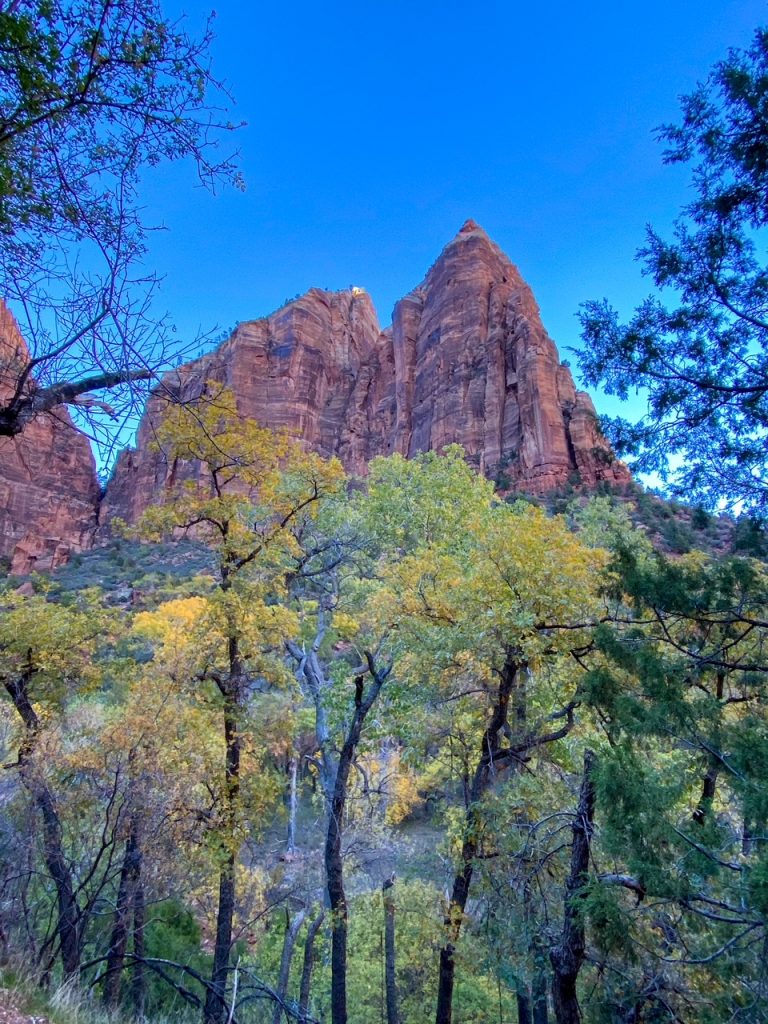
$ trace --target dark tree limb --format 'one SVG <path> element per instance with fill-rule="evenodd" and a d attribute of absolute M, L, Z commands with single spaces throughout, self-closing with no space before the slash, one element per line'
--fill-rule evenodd
<path fill-rule="evenodd" d="M 585 958 L 585 929 L 579 906 L 588 877 L 591 840 L 593 829 L 595 798 L 594 771 L 596 759 L 592 751 L 586 750 L 584 754 L 584 769 L 575 821 L 572 826 L 573 838 L 570 869 L 565 888 L 563 926 L 560 941 L 549 953 L 554 973 L 552 987 L 553 1003 L 557 1024 L 580 1024 L 581 1018 L 576 988 L 578 975 Z"/>

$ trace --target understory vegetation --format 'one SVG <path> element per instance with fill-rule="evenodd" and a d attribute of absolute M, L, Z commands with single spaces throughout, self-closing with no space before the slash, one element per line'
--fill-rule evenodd
<path fill-rule="evenodd" d="M 170 408 L 156 439 L 170 459 L 198 461 L 203 470 L 106 547 L 78 557 L 58 574 L 5 582 L 0 609 L 2 787 L 0 807 L 0 955 L 8 984 L 18 978 L 78 1000 L 80 1019 L 249 1022 L 520 1022 L 759 1021 L 768 1016 L 768 718 L 766 711 L 768 592 L 760 529 L 745 520 L 729 530 L 704 513 L 670 514 L 642 493 L 570 499 L 555 515 L 528 501 L 502 501 L 454 447 L 407 461 L 397 456 L 373 461 L 366 484 L 350 488 L 339 463 L 305 452 L 297 442 L 238 419 L 232 396 L 213 387 L 198 407 Z M 648 518 L 685 523 L 686 545 L 653 546 Z"/>

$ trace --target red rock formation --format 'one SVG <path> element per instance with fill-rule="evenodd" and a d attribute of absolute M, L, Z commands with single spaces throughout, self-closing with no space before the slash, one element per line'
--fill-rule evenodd
<path fill-rule="evenodd" d="M 168 403 L 168 394 L 186 401 L 197 397 L 210 380 L 232 388 L 242 413 L 271 428 L 286 428 L 324 456 L 338 455 L 352 473 L 364 473 L 368 461 L 382 450 L 382 436 L 392 432 L 394 373 L 390 348 L 381 342 L 382 336 L 370 298 L 361 288 L 334 293 L 314 289 L 264 319 L 240 324 L 229 340 L 213 352 L 168 375 L 160 392 L 152 399 L 139 429 L 136 449 L 121 453 L 100 514 L 104 524 L 116 515 L 131 523 L 153 498 L 160 497 L 169 470 L 165 454 L 152 448 L 153 425 Z"/>
<path fill-rule="evenodd" d="M 464 446 L 470 459 L 488 474 L 502 473 L 528 491 L 543 492 L 559 486 L 577 472 L 584 483 L 591 485 L 602 479 L 628 481 L 628 470 L 616 461 L 599 431 L 590 398 L 575 389 L 569 369 L 561 365 L 556 347 L 544 330 L 536 301 L 518 271 L 478 225 L 469 220 L 442 253 L 422 284 L 396 306 L 393 323 L 394 358 L 396 370 L 396 450 L 408 455 L 457 442 Z"/>
<path fill-rule="evenodd" d="M 576 390 L 569 370 L 561 364 L 556 347 L 543 328 L 533 295 L 512 263 L 474 222 L 468 220 L 434 264 L 423 283 L 396 305 L 391 329 L 380 331 L 371 301 L 362 289 L 332 293 L 315 289 L 264 319 L 241 324 L 224 345 L 166 378 L 165 390 L 185 400 L 197 397 L 209 379 L 232 387 L 242 414 L 270 427 L 285 427 L 324 455 L 338 455 L 352 474 L 363 474 L 371 457 L 396 451 L 408 456 L 455 442 L 464 445 L 469 459 L 486 473 L 506 478 L 512 485 L 534 493 L 544 493 L 576 478 L 590 487 L 602 480 L 620 483 L 630 480 L 627 468 L 616 460 L 599 430 L 590 398 Z M 151 403 L 140 428 L 136 450 L 123 453 L 107 492 L 102 521 L 118 515 L 131 522 L 149 502 L 161 498 L 169 471 L 163 455 L 150 447 L 154 421 L 162 415 L 165 399 L 159 394 Z"/>
<path fill-rule="evenodd" d="M 17 438 L 0 438 L 0 555 L 10 559 L 12 572 L 25 573 L 37 569 L 50 569 L 65 561 L 69 554 L 90 547 L 96 525 L 99 488 L 93 455 L 88 440 L 77 432 L 65 408 L 60 407 L 53 413 L 36 418 Z M 13 316 L 0 300 L 0 397 L 8 395 L 17 378 L 18 368 L 28 360 L 27 349 Z"/>

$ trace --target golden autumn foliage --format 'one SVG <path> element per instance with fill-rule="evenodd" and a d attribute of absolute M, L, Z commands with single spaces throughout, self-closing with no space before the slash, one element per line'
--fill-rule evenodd
<path fill-rule="evenodd" d="M 298 551 L 290 526 L 301 514 L 314 515 L 321 499 L 339 491 L 345 479 L 339 460 L 328 460 L 305 450 L 299 441 L 284 432 L 275 432 L 239 416 L 232 392 L 211 381 L 202 397 L 194 404 L 170 406 L 157 427 L 154 443 L 166 454 L 171 467 L 167 500 L 147 510 L 137 530 L 143 537 L 158 538 L 181 531 L 202 538 L 218 551 L 222 561 L 238 570 L 258 558 L 279 564 L 281 555 Z"/>
<path fill-rule="evenodd" d="M 106 610 L 94 592 L 83 592 L 75 604 L 56 603 L 41 595 L 25 596 L 18 593 L 7 593 L 1 596 L 2 610 L 0 617 L 0 680 L 9 681 L 25 673 L 32 673 L 34 677 L 34 699 L 55 701 L 63 698 L 69 688 L 94 688 L 100 680 L 100 668 L 93 658 L 97 649 L 106 645 L 119 630 L 118 618 Z"/>

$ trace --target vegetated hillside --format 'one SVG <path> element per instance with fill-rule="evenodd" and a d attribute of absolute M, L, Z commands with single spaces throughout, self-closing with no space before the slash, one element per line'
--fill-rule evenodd
<path fill-rule="evenodd" d="M 634 525 L 644 530 L 655 549 L 666 554 L 683 554 L 696 549 L 714 555 L 742 555 L 761 559 L 768 557 L 768 537 L 762 521 L 748 516 L 733 517 L 727 514 L 714 514 L 700 508 L 692 508 L 679 501 L 670 501 L 632 481 L 621 486 L 601 484 L 590 491 L 577 484 L 558 489 L 546 496 L 506 491 L 506 501 L 524 500 L 545 507 L 550 514 L 566 514 L 573 506 L 586 504 L 592 495 L 604 496 L 627 510 Z M 190 541 L 145 544 L 113 537 L 97 547 L 72 555 L 68 561 L 51 572 L 42 571 L 41 580 L 48 580 L 66 592 L 92 587 L 102 587 L 111 602 L 140 604 L 145 600 L 157 600 L 175 586 L 210 570 L 213 559 L 203 543 Z M 15 573 L 19 583 L 30 578 L 28 574 Z M 2 568 L 8 573 L 11 564 L 7 558 Z"/>
<path fill-rule="evenodd" d="M 739 555 L 761 559 L 768 556 L 768 536 L 762 521 L 753 517 L 711 513 L 700 507 L 691 507 L 680 501 L 667 499 L 633 481 L 619 486 L 600 484 L 590 492 L 577 485 L 568 486 L 543 497 L 526 496 L 527 500 L 537 501 L 553 514 L 566 514 L 575 506 L 584 506 L 592 496 L 608 497 L 616 506 L 625 508 L 634 526 L 644 531 L 655 550 L 668 555 L 680 555 L 697 550 L 714 556 Z M 509 494 L 508 500 L 515 501 L 519 495 Z"/>
<path fill-rule="evenodd" d="M 186 583 L 192 586 L 196 577 L 209 575 L 213 565 L 211 554 L 202 542 L 186 541 L 148 544 L 114 537 L 107 542 L 90 550 L 73 555 L 66 564 L 40 577 L 68 594 L 91 586 L 103 589 L 110 603 L 140 607 L 157 603 Z M 733 555 L 768 559 L 768 537 L 761 521 L 748 516 L 717 515 L 700 508 L 690 508 L 680 502 L 667 500 L 633 482 L 622 486 L 599 485 L 593 492 L 626 509 L 634 525 L 645 532 L 655 550 L 673 556 L 696 550 L 715 556 Z M 562 515 L 589 502 L 591 495 L 577 484 L 543 496 L 507 493 L 507 501 L 525 500 L 542 506 L 551 514 Z M 30 577 L 18 574 L 19 584 Z"/>
<path fill-rule="evenodd" d="M 51 584 L 65 596 L 92 587 L 103 589 L 108 604 L 140 608 L 153 606 L 183 591 L 209 587 L 213 561 L 210 551 L 203 543 L 191 541 L 143 543 L 121 538 L 114 538 L 106 544 L 72 556 L 66 564 L 50 573 L 41 574 L 39 580 Z"/>
<path fill-rule="evenodd" d="M 5 686 L 2 759 L 16 769 L 5 777 L 0 823 L 5 864 L 28 866 L 4 873 L 0 936 L 12 963 L 20 942 L 46 958 L 55 979 L 80 975 L 91 1013 L 147 1014 L 154 1020 L 197 1020 L 213 987 L 224 884 L 235 890 L 223 1001 L 247 1024 L 271 1020 L 281 1002 L 298 1019 L 321 1020 L 331 1011 L 341 971 L 354 1020 L 372 1024 L 395 1005 L 402 1021 L 422 1022 L 449 1005 L 464 1021 L 526 1020 L 526 1006 L 553 1007 L 568 976 L 559 956 L 574 933 L 588 952 L 573 995 L 585 1020 L 611 1020 L 641 999 L 654 1006 L 648 978 L 674 976 L 674 1004 L 713 1024 L 744 997 L 759 998 L 759 971 L 741 937 L 763 927 L 754 916 L 710 923 L 711 905 L 735 906 L 742 871 L 759 872 L 761 863 L 762 625 L 767 597 L 761 564 L 763 539 L 759 524 L 705 516 L 631 487 L 603 491 L 595 502 L 573 487 L 549 497 L 499 502 L 459 452 L 375 461 L 366 488 L 348 491 L 336 467 L 235 418 L 228 429 L 217 395 L 214 417 L 203 428 L 213 490 L 182 489 L 149 515 L 133 536 L 81 554 L 52 574 L 10 581 L 0 616 L 0 655 Z M 261 504 L 214 486 L 233 458 L 247 475 L 250 457 L 261 484 Z M 68 897 L 81 935 L 72 945 L 57 906 Z M 583 917 L 571 919 L 569 890 L 587 876 Z M 191 436 L 169 421 L 166 440 L 183 457 Z M 193 522 L 197 540 L 140 540 L 177 531 Z M 704 975 L 686 965 L 692 947 L 712 965 Z M 660 935 L 658 900 L 675 908 Z M 750 889 L 748 915 L 759 914 L 759 890 Z M 225 765 L 238 755 L 237 791 Z M 599 535 L 617 556 L 589 547 Z M 339 954 L 339 920 L 344 921 L 344 961 Z M 729 771 L 710 761 L 719 749 Z"/>

